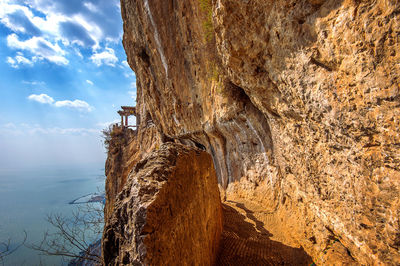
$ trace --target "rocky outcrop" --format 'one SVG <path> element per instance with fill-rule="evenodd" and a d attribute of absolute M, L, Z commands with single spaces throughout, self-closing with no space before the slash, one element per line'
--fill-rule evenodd
<path fill-rule="evenodd" d="M 117 195 L 122 189 L 127 179 L 129 173 L 136 162 L 133 158 L 138 152 L 137 144 L 134 139 L 138 133 L 128 128 L 114 127 L 109 131 L 110 136 L 106 139 L 108 151 L 107 158 L 105 165 L 105 173 L 106 177 L 105 194 L 106 199 L 105 210 L 105 219 L 106 221 L 113 210 L 113 206 Z"/>
<path fill-rule="evenodd" d="M 136 73 L 138 90 L 137 107 L 141 119 L 137 140 L 140 145 L 139 154 L 166 141 L 173 141 L 203 148 L 211 155 L 217 176 L 226 200 L 242 204 L 272 236 L 272 240 L 294 248 L 303 247 L 317 264 L 400 264 L 400 201 L 399 197 L 400 179 L 400 125 L 399 61 L 400 5 L 397 1 L 379 0 L 374 1 L 340 0 L 280 0 L 253 1 L 219 0 L 178 1 L 170 0 L 121 0 L 121 6 L 124 23 L 124 44 L 129 63 Z M 150 122 L 153 131 L 146 131 Z"/>
<path fill-rule="evenodd" d="M 156 151 L 148 155 L 136 165 L 129 177 L 128 182 L 118 197 L 113 214 L 105 228 L 103 239 L 103 253 L 104 265 L 210 265 L 215 262 L 218 250 L 220 237 L 222 230 L 222 212 L 216 176 L 212 161 L 211 156 L 205 152 L 195 148 L 190 148 L 176 144 L 169 143 L 163 145 Z"/>
<path fill-rule="evenodd" d="M 112 213 L 116 198 L 123 188 L 132 169 L 143 156 L 145 154 L 156 147 L 160 141 L 158 140 L 159 135 L 155 134 L 156 130 L 153 124 L 150 124 L 143 128 L 139 133 L 135 130 L 128 128 L 116 126 L 111 127 L 109 132 L 110 136 L 106 143 L 108 151 L 107 158 L 105 165 L 106 184 L 105 185 L 106 204 L 104 210 L 105 218 L 106 222 Z M 148 135 L 147 140 L 142 143 L 138 142 L 139 137 L 144 134 Z"/>

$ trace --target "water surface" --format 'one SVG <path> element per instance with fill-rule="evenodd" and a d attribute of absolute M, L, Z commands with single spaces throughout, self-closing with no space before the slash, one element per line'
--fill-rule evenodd
<path fill-rule="evenodd" d="M 24 237 L 24 229 L 27 233 L 27 243 L 36 243 L 41 240 L 45 231 L 51 228 L 46 220 L 47 214 L 58 213 L 69 216 L 76 206 L 67 204 L 72 200 L 87 194 L 96 192 L 99 190 L 104 190 L 104 171 L 102 163 L 97 165 L 83 166 L 75 166 L 68 168 L 50 168 L 44 167 L 33 169 L 0 169 L 0 242 L 11 237 L 13 245 L 19 244 Z M 4 265 L 67 265 L 57 257 L 52 257 L 40 256 L 37 252 L 21 246 L 16 252 L 9 256 L 4 261 Z"/>

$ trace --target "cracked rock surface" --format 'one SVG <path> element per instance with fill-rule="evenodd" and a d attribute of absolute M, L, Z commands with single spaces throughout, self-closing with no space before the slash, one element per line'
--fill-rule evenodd
<path fill-rule="evenodd" d="M 218 251 L 220 235 L 222 230 L 222 211 L 216 176 L 210 155 L 203 151 L 178 144 L 164 144 L 156 151 L 151 153 L 138 163 L 130 174 L 126 185 L 116 200 L 115 209 L 104 230 L 102 245 L 104 265 L 212 265 L 215 261 L 216 255 Z"/>
<path fill-rule="evenodd" d="M 138 148 L 129 155 L 133 164 L 145 157 L 146 153 L 161 146 L 163 142 L 175 142 L 205 150 L 211 157 L 223 199 L 229 202 L 236 202 L 251 212 L 271 235 L 271 240 L 296 249 L 302 247 L 318 265 L 338 264 L 400 265 L 400 94 L 399 90 L 400 60 L 400 2 L 385 0 L 256 0 L 252 1 L 222 0 L 177 1 L 173 0 L 122 0 L 121 5 L 124 27 L 123 41 L 129 63 L 137 77 L 137 107 L 140 122 L 136 138 Z M 106 196 L 114 200 L 118 195 L 119 202 L 130 196 L 119 191 L 134 186 L 126 171 L 121 175 L 108 175 L 118 187 Z M 120 202 L 109 206 L 108 211 L 116 218 Z M 119 227 L 133 226 L 121 218 Z M 131 247 L 135 247 L 136 239 L 131 239 Z M 129 260 L 135 258 L 132 250 Z"/>

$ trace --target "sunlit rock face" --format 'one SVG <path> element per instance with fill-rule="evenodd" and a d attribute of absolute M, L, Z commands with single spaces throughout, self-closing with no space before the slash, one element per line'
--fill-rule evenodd
<path fill-rule="evenodd" d="M 251 211 L 276 240 L 294 247 L 303 247 L 317 264 L 400 264 L 400 233 L 399 229 L 400 205 L 399 195 L 400 181 L 400 101 L 399 88 L 400 58 L 399 54 L 400 8 L 398 1 L 314 0 L 243 1 L 231 0 L 166 1 L 156 0 L 121 0 L 121 6 L 124 23 L 124 45 L 130 64 L 137 76 L 137 110 L 141 114 L 137 138 L 139 150 L 131 155 L 139 158 L 153 148 L 157 149 L 162 142 L 170 141 L 203 148 L 211 155 L 218 180 L 226 200 L 242 204 Z M 121 203 L 125 195 L 121 193 L 118 197 Z M 129 180 L 124 186 L 134 186 Z"/>
<path fill-rule="evenodd" d="M 133 167 L 141 159 L 142 155 L 154 148 L 154 145 L 159 142 L 154 126 L 150 125 L 142 130 L 139 134 L 145 134 L 148 136 L 153 136 L 154 138 L 149 137 L 144 141 L 140 143 L 138 140 L 140 136 L 137 131 L 124 127 L 114 127 L 110 134 L 110 139 L 108 143 L 108 150 L 107 159 L 105 165 L 106 182 L 105 187 L 106 202 L 104 210 L 105 220 L 107 221 L 109 217 L 112 213 L 116 198 L 123 188 Z"/>
<path fill-rule="evenodd" d="M 156 151 L 151 153 L 138 163 L 129 176 L 127 184 L 118 196 L 113 214 L 105 228 L 103 239 L 103 251 L 104 265 L 211 265 L 215 263 L 219 245 L 219 241 L 222 230 L 222 211 L 216 176 L 211 157 L 208 153 L 195 148 L 189 148 L 179 144 L 164 144 Z"/>

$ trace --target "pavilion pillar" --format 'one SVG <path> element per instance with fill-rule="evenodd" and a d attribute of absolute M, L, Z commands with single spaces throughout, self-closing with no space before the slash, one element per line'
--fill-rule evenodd
<path fill-rule="evenodd" d="M 123 116 L 121 114 L 121 127 L 125 126 L 124 125 Z"/>
<path fill-rule="evenodd" d="M 125 126 L 128 126 L 128 115 L 126 115 L 125 118 Z"/>

